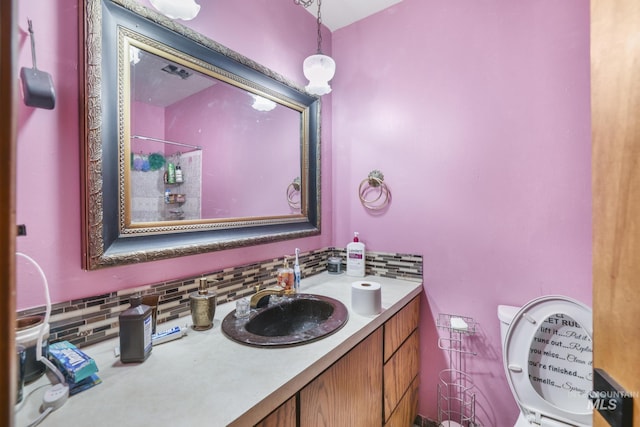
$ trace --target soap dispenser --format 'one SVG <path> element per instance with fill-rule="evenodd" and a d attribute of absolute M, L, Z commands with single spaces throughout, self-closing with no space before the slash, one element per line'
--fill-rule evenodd
<path fill-rule="evenodd" d="M 207 289 L 207 278 L 199 278 L 199 291 L 190 294 L 190 308 L 193 324 L 193 329 L 197 331 L 207 330 L 213 327 L 213 321 L 216 305 L 216 293 Z"/>
<path fill-rule="evenodd" d="M 294 284 L 294 271 L 291 267 L 290 269 L 287 258 L 285 256 L 282 268 L 278 269 L 277 278 L 277 283 L 285 290 L 285 294 L 290 294 L 295 293 Z"/>
<path fill-rule="evenodd" d="M 347 264 L 346 274 L 350 276 L 365 277 L 365 262 L 366 258 L 365 253 L 365 245 L 359 241 L 359 233 L 355 231 L 353 242 L 349 243 L 346 248 L 347 260 L 346 264 Z"/>

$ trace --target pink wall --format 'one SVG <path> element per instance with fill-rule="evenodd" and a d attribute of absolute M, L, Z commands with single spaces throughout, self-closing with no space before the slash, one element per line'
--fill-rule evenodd
<path fill-rule="evenodd" d="M 165 139 L 165 119 L 164 108 L 145 103 L 134 101 L 131 105 L 131 136 L 136 135 L 161 139 Z M 164 153 L 166 149 L 165 145 L 161 143 L 139 139 L 131 139 L 131 152 L 148 154 L 153 153 Z"/>
<path fill-rule="evenodd" d="M 57 104 L 54 110 L 32 109 L 21 104 L 19 112 L 17 178 L 17 222 L 27 224 L 28 236 L 18 238 L 17 249 L 31 256 L 40 263 L 48 278 L 53 302 L 58 302 L 193 275 L 226 267 L 291 254 L 297 246 L 304 251 L 330 246 L 331 221 L 323 220 L 323 232 L 320 236 L 252 247 L 89 272 L 81 270 L 81 228 L 79 106 L 77 0 L 60 0 L 53 2 L 21 0 L 19 4 L 19 26 L 22 36 L 19 51 L 19 66 L 32 66 L 26 28 L 27 17 L 33 20 L 39 67 L 52 75 L 57 95 Z M 215 2 L 203 2 L 200 15 L 188 24 L 213 39 L 302 85 L 306 83 L 301 66 L 304 58 L 316 50 L 314 17 L 288 0 L 257 0 L 249 7 L 234 0 L 220 0 Z M 17 306 L 21 309 L 45 303 L 38 276 L 21 258 L 17 266 Z M 322 157 L 329 160 L 331 151 L 331 109 L 327 102 L 323 109 L 323 138 Z M 330 161 L 325 161 L 322 167 L 322 188 L 331 188 Z M 331 198 L 322 201 L 323 218 L 330 218 Z M 330 46 L 331 35 L 325 30 L 326 45 Z"/>
<path fill-rule="evenodd" d="M 589 52 L 589 4 L 581 0 L 516 2 L 506 0 L 474 1 L 406 0 L 369 18 L 333 33 L 333 51 L 337 66 L 333 95 L 333 205 L 334 243 L 341 247 L 357 230 L 369 250 L 423 254 L 426 297 L 421 325 L 422 357 L 420 413 L 435 419 L 437 372 L 445 366 L 444 356 L 437 346 L 434 319 L 439 312 L 471 316 L 479 322 L 479 331 L 470 342 L 479 355 L 467 362 L 477 387 L 479 421 L 486 426 L 513 426 L 518 411 L 504 376 L 496 310 L 498 304 L 518 305 L 543 294 L 566 294 L 591 305 L 591 234 Z M 392 190 L 393 200 L 387 212 L 378 215 L 365 211 L 355 194 L 359 184 L 373 168 L 382 170 Z"/>

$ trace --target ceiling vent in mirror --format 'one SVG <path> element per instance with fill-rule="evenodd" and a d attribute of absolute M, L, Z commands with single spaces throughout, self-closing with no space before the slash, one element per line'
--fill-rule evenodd
<path fill-rule="evenodd" d="M 176 67 L 178 66 L 171 64 L 169 64 L 163 68 L 162 67 L 162 71 L 164 71 L 168 73 L 168 74 L 175 75 L 183 79 L 187 79 L 191 76 L 193 72 L 191 71 L 185 70 L 187 69 Z"/>

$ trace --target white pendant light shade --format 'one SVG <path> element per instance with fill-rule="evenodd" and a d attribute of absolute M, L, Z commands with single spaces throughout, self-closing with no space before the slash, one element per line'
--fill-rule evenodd
<path fill-rule="evenodd" d="M 275 102 L 271 100 L 255 94 L 250 94 L 254 101 L 251 107 L 258 111 L 269 111 L 273 110 L 276 106 Z"/>
<path fill-rule="evenodd" d="M 131 65 L 135 65 L 139 63 L 141 59 L 140 58 L 140 51 L 137 47 L 130 45 L 129 47 L 130 59 L 130 63 Z"/>
<path fill-rule="evenodd" d="M 171 19 L 175 19 L 190 20 L 196 17 L 200 10 L 200 5 L 195 2 L 195 0 L 150 0 L 150 3 L 159 11 Z"/>
<path fill-rule="evenodd" d="M 331 88 L 329 82 L 335 74 L 336 63 L 331 57 L 321 54 L 315 54 L 306 58 L 303 63 L 303 72 L 309 83 L 305 88 L 309 93 L 320 96 L 331 92 Z"/>

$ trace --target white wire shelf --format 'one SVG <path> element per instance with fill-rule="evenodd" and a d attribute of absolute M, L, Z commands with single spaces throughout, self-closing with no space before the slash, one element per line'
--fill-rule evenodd
<path fill-rule="evenodd" d="M 472 317 L 445 313 L 439 313 L 436 322 L 437 327 L 448 332 L 447 336 L 438 337 L 438 347 L 448 354 L 448 369 L 442 370 L 439 374 L 437 388 L 438 422 L 440 427 L 476 427 L 475 412 L 475 406 L 476 402 L 475 389 L 472 378 L 466 371 L 463 355 L 477 355 L 464 344 L 465 338 L 476 333 L 477 324 Z"/>
<path fill-rule="evenodd" d="M 440 313 L 435 321 L 438 328 L 464 334 L 471 335 L 475 334 L 477 324 L 473 318 L 466 316 L 452 314 Z"/>

